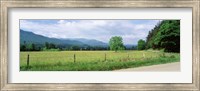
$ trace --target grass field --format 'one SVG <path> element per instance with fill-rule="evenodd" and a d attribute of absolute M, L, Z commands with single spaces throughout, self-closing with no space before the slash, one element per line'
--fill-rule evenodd
<path fill-rule="evenodd" d="M 45 51 L 39 52 L 20 52 L 20 70 L 23 71 L 74 71 L 102 71 L 115 70 L 125 68 L 135 67 L 144 66 L 150 65 L 167 63 L 172 62 L 176 62 L 180 60 L 180 56 L 179 53 L 167 53 L 156 51 L 123 51 L 119 52 L 109 51 L 57 51 L 51 52 Z M 29 59 L 30 63 L 28 68 L 27 64 L 27 56 L 29 53 Z M 74 53 L 75 55 L 75 61 L 74 58 Z"/>

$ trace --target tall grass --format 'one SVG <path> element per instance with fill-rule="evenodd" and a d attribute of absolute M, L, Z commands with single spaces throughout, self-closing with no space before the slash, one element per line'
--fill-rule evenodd
<path fill-rule="evenodd" d="M 176 62 L 180 60 L 180 55 L 177 53 L 166 53 L 162 52 L 146 51 L 125 51 L 121 52 L 105 51 L 57 51 L 53 52 L 21 52 L 20 55 L 20 70 L 23 71 L 31 70 L 32 71 L 104 71 L 115 70 L 124 68 L 137 67 L 150 65 L 167 63 L 172 62 Z M 27 67 L 26 62 L 28 53 L 30 56 L 30 67 Z M 76 61 L 74 64 L 74 53 L 76 56 Z M 105 53 L 106 55 L 106 61 L 105 58 Z"/>

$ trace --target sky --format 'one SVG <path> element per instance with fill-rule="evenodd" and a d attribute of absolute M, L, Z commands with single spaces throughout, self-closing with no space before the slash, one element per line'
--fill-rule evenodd
<path fill-rule="evenodd" d="M 69 39 L 78 38 L 93 39 L 98 40 L 103 42 L 108 43 L 110 38 L 113 36 L 121 36 L 123 39 L 123 43 L 126 44 L 137 44 L 138 40 L 141 39 L 145 40 L 147 35 L 150 30 L 154 28 L 157 23 L 162 20 L 101 20 L 80 20 L 82 19 L 76 20 L 66 20 L 68 19 L 61 20 L 57 20 L 49 19 L 41 20 L 33 19 L 35 20 L 27 19 L 24 19 L 20 20 L 20 29 L 23 29 L 21 30 L 32 32 L 36 34 L 41 35 L 52 38 L 60 38 Z"/>

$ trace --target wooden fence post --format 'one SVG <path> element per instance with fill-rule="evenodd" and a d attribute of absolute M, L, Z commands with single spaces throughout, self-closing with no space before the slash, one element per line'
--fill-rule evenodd
<path fill-rule="evenodd" d="M 76 55 L 74 53 L 74 64 L 76 61 Z"/>
<path fill-rule="evenodd" d="M 29 67 L 29 55 L 28 53 L 27 60 L 27 67 Z"/>

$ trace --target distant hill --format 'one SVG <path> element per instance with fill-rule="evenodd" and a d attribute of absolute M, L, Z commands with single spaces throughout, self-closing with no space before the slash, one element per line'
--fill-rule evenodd
<path fill-rule="evenodd" d="M 105 43 L 97 40 L 91 39 L 78 38 L 76 39 L 65 39 L 51 38 L 36 34 L 31 32 L 25 31 L 21 29 L 20 30 L 20 44 L 23 44 L 24 42 L 29 43 L 40 44 L 44 44 L 46 42 L 53 43 L 57 45 L 74 46 L 72 45 L 79 46 L 100 46 L 105 47 L 109 45 Z"/>
<path fill-rule="evenodd" d="M 78 41 L 91 46 L 100 46 L 104 47 L 108 46 L 108 44 L 101 41 L 96 40 L 92 39 L 88 39 L 80 38 L 77 38 L 73 39 L 69 39 L 71 40 Z"/>
<path fill-rule="evenodd" d="M 125 44 L 127 45 L 123 45 L 125 46 L 127 50 L 133 49 L 137 49 L 137 45 L 129 44 Z"/>

